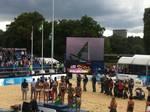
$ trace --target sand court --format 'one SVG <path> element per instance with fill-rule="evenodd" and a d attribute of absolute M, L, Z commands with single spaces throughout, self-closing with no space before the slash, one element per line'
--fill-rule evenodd
<path fill-rule="evenodd" d="M 82 103 L 81 107 L 84 109 L 89 110 L 91 112 L 109 112 L 109 111 L 108 107 L 111 99 L 111 97 L 103 94 L 99 92 L 100 90 L 98 83 L 97 86 L 97 92 L 95 93 L 92 92 L 92 85 L 90 81 L 89 80 L 87 87 L 87 92 L 83 92 L 82 95 Z M 10 109 L 10 106 L 14 104 L 22 104 L 22 96 L 20 85 L 13 85 L 9 86 L 0 86 L 0 108 L 9 109 Z M 126 100 L 118 98 L 116 98 L 118 105 L 118 109 L 117 107 L 118 112 L 126 112 L 127 104 L 127 98 Z M 145 100 L 141 101 L 137 100 L 133 100 L 135 101 L 135 107 L 134 112 L 144 112 L 145 108 L 145 104 L 146 102 Z M 28 91 L 28 100 L 26 101 L 30 101 L 30 94 Z M 72 81 L 74 87 L 76 83 L 74 82 L 76 81 Z M 66 95 L 65 102 L 67 101 L 67 93 Z M 44 100 L 42 99 L 41 99 L 42 101 Z M 146 92 L 147 94 L 147 91 Z"/>

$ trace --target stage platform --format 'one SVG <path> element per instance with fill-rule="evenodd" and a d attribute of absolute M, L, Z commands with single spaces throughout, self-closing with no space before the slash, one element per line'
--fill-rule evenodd
<path fill-rule="evenodd" d="M 62 109 L 61 112 L 90 112 L 82 109 L 80 111 L 76 111 L 76 109 L 72 109 L 68 108 L 66 109 Z"/>
<path fill-rule="evenodd" d="M 40 103 L 39 104 L 38 103 L 39 107 L 43 107 L 53 109 L 57 111 L 58 112 L 76 112 L 76 109 L 69 108 L 69 106 L 65 104 L 61 105 L 57 105 L 53 103 L 44 104 Z M 89 111 L 81 109 L 80 112 L 89 112 Z"/>

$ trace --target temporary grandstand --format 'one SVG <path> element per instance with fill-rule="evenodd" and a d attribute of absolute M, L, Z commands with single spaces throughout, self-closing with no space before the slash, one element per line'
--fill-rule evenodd
<path fill-rule="evenodd" d="M 33 70 L 36 74 L 40 73 L 42 62 L 43 59 L 44 63 L 43 68 L 45 72 L 45 73 L 49 73 L 49 69 L 50 69 L 52 62 L 54 65 L 54 67 L 60 62 L 53 58 L 40 58 L 34 57 L 33 60 L 32 67 L 31 64 L 31 55 L 26 52 L 28 51 L 24 48 L 0 48 L 0 77 L 9 77 L 22 76 L 31 75 Z"/>

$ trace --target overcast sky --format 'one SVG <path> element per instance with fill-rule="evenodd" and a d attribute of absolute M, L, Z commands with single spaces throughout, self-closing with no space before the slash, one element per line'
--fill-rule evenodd
<path fill-rule="evenodd" d="M 73 19 L 78 19 L 85 14 L 92 17 L 97 21 L 104 27 L 106 28 L 106 32 L 103 34 L 107 35 L 111 35 L 112 31 L 112 29 L 127 29 L 129 33 L 128 34 L 128 35 L 132 35 L 132 34 L 141 36 L 143 31 L 143 19 L 144 9 L 148 7 L 150 7 L 150 0 L 55 0 L 55 18 L 58 19 L 66 18 Z M 41 13 L 47 20 L 50 20 L 52 16 L 52 0 L 0 0 L 0 29 L 6 30 L 5 29 L 5 25 L 11 22 L 16 17 L 23 12 L 37 11 Z"/>

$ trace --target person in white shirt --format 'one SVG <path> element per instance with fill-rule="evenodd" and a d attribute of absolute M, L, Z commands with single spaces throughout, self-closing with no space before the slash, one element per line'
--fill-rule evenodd
<path fill-rule="evenodd" d="M 35 99 L 36 86 L 35 88 L 36 84 L 34 77 L 33 80 L 31 83 L 31 100 L 34 99 Z"/>

